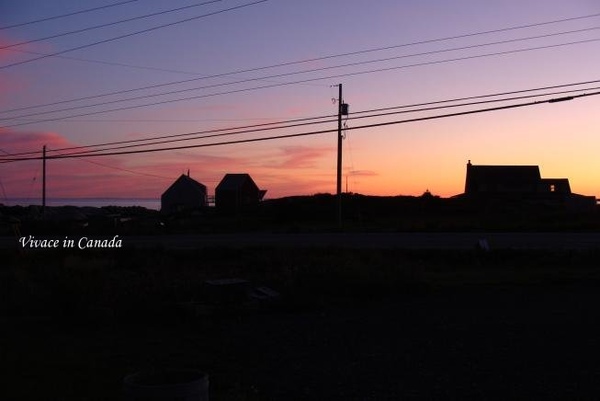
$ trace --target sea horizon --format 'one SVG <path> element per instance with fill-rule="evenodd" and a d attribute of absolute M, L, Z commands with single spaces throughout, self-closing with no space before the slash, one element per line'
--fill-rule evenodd
<path fill-rule="evenodd" d="M 154 198 L 125 198 L 103 197 L 94 197 L 92 198 L 46 198 L 46 206 L 53 207 L 67 206 L 86 207 L 93 207 L 116 206 L 122 207 L 133 206 L 140 206 L 152 210 L 160 210 L 160 199 Z M 42 198 L 6 198 L 0 200 L 0 204 L 7 206 L 42 206 Z"/>

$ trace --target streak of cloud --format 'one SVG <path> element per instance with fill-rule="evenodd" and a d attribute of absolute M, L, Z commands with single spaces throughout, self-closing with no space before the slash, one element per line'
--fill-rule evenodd
<path fill-rule="evenodd" d="M 279 153 L 277 155 L 264 165 L 264 167 L 288 169 L 305 169 L 318 168 L 319 162 L 324 160 L 325 156 L 330 156 L 334 150 L 328 147 L 291 146 L 287 146 L 279 149 Z"/>
<path fill-rule="evenodd" d="M 348 172 L 348 175 L 353 176 L 372 177 L 380 175 L 377 172 L 369 170 L 352 170 Z"/>
<path fill-rule="evenodd" d="M 154 196 L 157 189 L 153 188 L 157 179 L 149 179 L 133 180 L 132 175 L 136 172 L 128 169 L 127 160 L 118 158 L 106 157 L 94 163 L 95 158 L 83 159 L 51 159 L 46 162 L 47 172 L 47 193 L 49 197 L 108 197 L 135 196 L 139 197 Z M 42 169 L 42 160 L 17 162 L 3 163 L 1 172 L 4 189 L 7 197 L 17 198 L 22 197 L 31 197 L 41 191 Z M 41 156 L 42 147 L 46 144 L 49 155 L 53 149 L 79 145 L 69 141 L 60 134 L 52 132 L 19 132 L 4 130 L 0 130 L 0 149 L 9 154 L 34 151 L 39 151 Z"/>

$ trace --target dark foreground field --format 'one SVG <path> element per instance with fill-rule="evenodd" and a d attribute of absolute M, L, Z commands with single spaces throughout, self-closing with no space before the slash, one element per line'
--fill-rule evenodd
<path fill-rule="evenodd" d="M 126 253 L 37 252 L 22 254 L 4 253 L 2 268 L 2 322 L 0 354 L 3 376 L 0 398 L 35 400 L 122 400 L 122 380 L 128 373 L 155 368 L 196 368 L 210 374 L 210 400 L 328 400 L 465 399 L 490 400 L 523 399 L 598 399 L 600 392 L 600 336 L 598 251 L 427 251 L 253 248 L 232 250 L 216 248 L 192 251 L 130 250 Z M 220 303 L 206 298 L 206 279 L 241 277 L 256 285 L 265 285 L 280 292 L 280 298 L 259 303 L 241 299 Z"/>

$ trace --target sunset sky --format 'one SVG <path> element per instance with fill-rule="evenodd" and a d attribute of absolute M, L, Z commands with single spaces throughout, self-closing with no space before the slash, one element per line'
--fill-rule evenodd
<path fill-rule="evenodd" d="M 41 196 L 42 161 L 5 161 L 26 156 L 39 156 L 44 144 L 52 156 L 57 149 L 167 136 L 337 114 L 338 83 L 343 84 L 343 99 L 350 107 L 344 150 L 343 175 L 348 191 L 371 195 L 421 195 L 426 189 L 445 198 L 463 192 L 466 163 L 539 165 L 543 178 L 569 178 L 573 192 L 600 197 L 600 96 L 583 97 L 568 101 L 424 121 L 353 130 L 359 126 L 530 102 L 600 91 L 600 3 L 596 0 L 407 1 L 387 0 L 227 0 L 213 1 L 177 0 L 52 0 L 0 1 L 0 203 L 8 199 Z M 210 195 L 225 173 L 249 173 L 270 198 L 336 192 L 336 132 L 292 138 L 134 154 L 47 160 L 48 198 L 89 197 L 159 198 L 174 180 L 189 169 L 191 177 L 206 185 Z M 482 101 L 529 95 L 538 97 L 357 119 L 364 111 L 584 82 L 588 84 L 477 99 Z M 337 129 L 335 117 L 326 123 L 161 144 L 153 147 L 173 147 Z M 147 146 L 118 151 L 152 148 Z"/>

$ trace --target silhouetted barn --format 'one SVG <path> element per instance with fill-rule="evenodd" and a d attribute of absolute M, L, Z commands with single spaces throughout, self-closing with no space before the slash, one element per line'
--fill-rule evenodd
<path fill-rule="evenodd" d="M 207 190 L 206 186 L 189 177 L 189 171 L 187 176 L 183 174 L 161 195 L 161 212 L 167 213 L 171 213 L 201 208 L 207 206 Z"/>
<path fill-rule="evenodd" d="M 250 209 L 258 205 L 266 193 L 266 190 L 260 190 L 249 174 L 226 174 L 217 186 L 215 190 L 215 205 L 218 211 L 232 212 L 236 212 Z"/>
<path fill-rule="evenodd" d="M 475 166 L 469 161 L 467 167 L 465 189 L 465 194 L 469 195 L 484 194 L 517 193 L 535 193 L 540 189 L 541 181 L 540 171 L 538 166 L 514 166 L 496 165 L 492 166 L 488 165 Z"/>
<path fill-rule="evenodd" d="M 568 178 L 541 178 L 539 167 L 530 165 L 472 165 L 470 160 L 467 165 L 465 188 L 464 196 L 481 199 L 514 200 L 520 200 L 558 206 L 577 211 L 595 210 L 597 199 L 593 196 L 586 196 L 572 193 Z"/>

